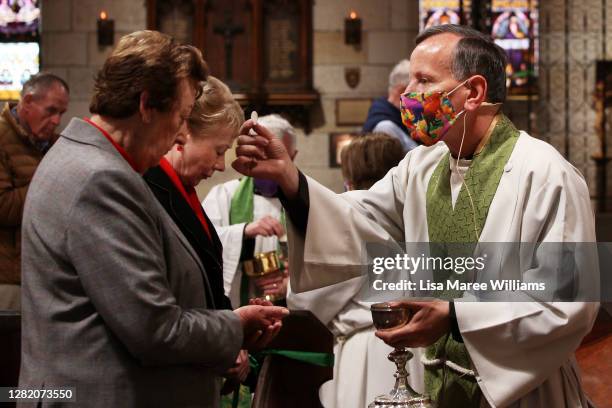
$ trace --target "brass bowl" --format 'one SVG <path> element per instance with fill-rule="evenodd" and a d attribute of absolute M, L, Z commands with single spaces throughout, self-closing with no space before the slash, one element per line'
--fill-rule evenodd
<path fill-rule="evenodd" d="M 371 312 L 374 325 L 377 330 L 391 330 L 405 325 L 410 319 L 410 314 L 408 309 L 398 306 L 392 306 L 388 303 L 384 302 L 384 303 L 371 304 Z"/>
<path fill-rule="evenodd" d="M 250 277 L 259 277 L 278 271 L 280 268 L 280 263 L 276 251 L 265 252 L 256 254 L 253 259 L 249 260 L 243 262 L 243 272 Z"/>

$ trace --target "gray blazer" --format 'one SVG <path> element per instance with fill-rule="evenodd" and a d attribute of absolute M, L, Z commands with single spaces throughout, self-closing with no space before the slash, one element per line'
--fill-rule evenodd
<path fill-rule="evenodd" d="M 22 360 L 19 387 L 26 388 L 76 387 L 76 403 L 66 403 L 70 407 L 217 407 L 221 373 L 233 364 L 241 347 L 243 335 L 239 318 L 231 311 L 206 310 L 206 298 L 211 296 L 204 269 L 195 251 L 155 198 L 142 177 L 136 173 L 97 129 L 80 119 L 73 119 L 41 163 L 30 185 L 24 209 L 22 247 Z"/>

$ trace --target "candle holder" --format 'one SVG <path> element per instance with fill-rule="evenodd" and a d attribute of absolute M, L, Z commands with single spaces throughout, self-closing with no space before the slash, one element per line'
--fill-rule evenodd
<path fill-rule="evenodd" d="M 356 12 L 351 11 L 349 17 L 345 19 L 345 44 L 349 45 L 353 45 L 357 47 L 361 46 L 361 38 L 362 22 L 360 18 L 358 17 Z"/>
<path fill-rule="evenodd" d="M 114 20 L 108 19 L 108 15 L 105 11 L 101 11 L 99 17 L 97 21 L 97 26 L 98 46 L 112 46 L 114 43 Z"/>

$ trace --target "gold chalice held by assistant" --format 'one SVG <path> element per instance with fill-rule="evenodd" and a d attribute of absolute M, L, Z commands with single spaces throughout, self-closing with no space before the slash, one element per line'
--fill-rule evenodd
<path fill-rule="evenodd" d="M 278 255 L 276 251 L 269 251 L 255 254 L 254 258 L 243 262 L 243 272 L 251 278 L 257 278 L 280 271 L 280 263 Z M 263 295 L 263 293 L 256 293 L 256 297 L 261 297 L 272 302 L 282 300 L 285 296 L 271 294 Z"/>
<path fill-rule="evenodd" d="M 408 373 L 405 366 L 407 362 L 413 357 L 413 353 L 403 347 L 397 347 L 388 355 L 388 359 L 396 365 L 395 379 L 395 383 L 394 387 L 389 394 L 378 396 L 367 408 L 385 408 L 389 407 L 400 408 L 425 408 L 434 407 L 429 397 L 417 393 L 408 383 Z M 370 306 L 374 327 L 378 330 L 392 330 L 407 324 L 411 317 L 409 310 L 400 306 L 393 306 L 388 303 L 377 303 Z"/>

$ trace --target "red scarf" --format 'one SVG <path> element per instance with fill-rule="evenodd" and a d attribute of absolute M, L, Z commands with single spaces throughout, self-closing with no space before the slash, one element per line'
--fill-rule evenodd
<path fill-rule="evenodd" d="M 171 164 L 163 156 L 159 163 L 161 168 L 167 175 L 197 216 L 209 239 L 212 240 L 208 224 L 204 215 L 204 212 L 194 188 L 184 186 Z"/>
<path fill-rule="evenodd" d="M 123 147 L 116 143 L 107 132 L 88 118 L 84 118 L 84 122 L 85 121 L 100 131 L 105 137 L 114 147 L 120 154 L 136 172 L 139 172 L 136 167 L 135 163 Z"/>

